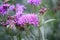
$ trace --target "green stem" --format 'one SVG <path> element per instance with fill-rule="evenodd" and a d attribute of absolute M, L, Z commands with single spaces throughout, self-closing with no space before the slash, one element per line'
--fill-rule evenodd
<path fill-rule="evenodd" d="M 34 13 L 34 12 L 35 8 L 34 10 L 35 6 L 33 4 L 32 6 L 32 13 Z"/>
<path fill-rule="evenodd" d="M 28 39 L 28 34 L 30 34 L 37 38 L 37 36 L 33 33 L 26 27 L 25 26 L 26 35 Z"/>
<path fill-rule="evenodd" d="M 38 40 L 40 40 L 40 27 L 38 27 L 38 31 L 39 35 Z"/>
<path fill-rule="evenodd" d="M 24 28 L 25 29 L 27 40 L 28 38 L 28 36 L 29 32 L 27 26 L 26 28 L 26 24 Z"/>

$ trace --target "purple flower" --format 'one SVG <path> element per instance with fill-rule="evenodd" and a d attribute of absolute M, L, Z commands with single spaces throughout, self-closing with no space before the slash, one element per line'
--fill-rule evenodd
<path fill-rule="evenodd" d="M 41 4 L 41 0 L 28 0 L 27 2 L 30 4 L 37 6 Z"/>
<path fill-rule="evenodd" d="M 18 19 L 21 15 L 22 17 L 22 14 L 24 10 L 25 9 L 27 8 L 23 5 L 17 4 L 16 5 L 16 16 Z"/>
<path fill-rule="evenodd" d="M 9 10 L 14 10 L 15 9 L 15 5 L 10 5 Z"/>
<path fill-rule="evenodd" d="M 10 4 L 4 4 L 0 5 L 0 14 L 4 15 L 7 11 L 8 7 L 9 9 Z"/>
<path fill-rule="evenodd" d="M 16 16 L 15 14 L 16 18 L 18 18 L 22 16 L 22 12 L 21 14 L 19 10 L 17 13 L 16 11 Z"/>
<path fill-rule="evenodd" d="M 15 29 L 16 31 L 15 22 L 14 20 L 8 20 L 6 21 L 7 27 L 8 28 Z"/>
<path fill-rule="evenodd" d="M 7 24 L 9 25 L 10 23 L 15 24 L 15 21 L 13 20 L 7 20 L 6 23 Z"/>
<path fill-rule="evenodd" d="M 39 23 L 37 15 L 33 14 L 28 14 L 24 15 L 19 18 L 18 19 L 17 23 L 21 25 L 29 24 L 34 26 L 38 26 Z"/>
<path fill-rule="evenodd" d="M 7 3 L 2 5 L 2 6 L 6 6 L 9 7 L 11 5 Z"/>
<path fill-rule="evenodd" d="M 2 5 L 3 9 L 7 10 L 9 8 L 10 4 L 6 3 L 8 4 L 4 4 Z"/>
<path fill-rule="evenodd" d="M 1 6 L 0 7 L 0 14 L 3 14 L 1 15 L 5 14 L 6 10 Z"/>
<path fill-rule="evenodd" d="M 17 4 L 16 5 L 16 11 L 20 11 L 22 13 L 24 10 L 25 9 L 27 8 L 23 5 Z"/>

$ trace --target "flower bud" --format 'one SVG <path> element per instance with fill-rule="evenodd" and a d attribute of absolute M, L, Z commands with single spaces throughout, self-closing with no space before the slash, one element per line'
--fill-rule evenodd
<path fill-rule="evenodd" d="M 39 10 L 40 14 L 44 14 L 47 10 L 47 8 L 43 7 Z"/>

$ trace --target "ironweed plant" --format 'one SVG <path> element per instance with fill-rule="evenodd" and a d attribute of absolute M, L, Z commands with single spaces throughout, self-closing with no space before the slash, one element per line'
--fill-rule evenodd
<path fill-rule="evenodd" d="M 59 17 L 60 19 L 59 14 L 60 13 L 59 10 L 60 9 L 59 6 L 60 4 L 59 3 L 60 1 L 58 0 L 57 1 L 53 0 L 19 0 L 21 1 L 17 0 L 1 0 L 0 5 L 0 40 L 60 40 L 59 35 L 59 31 L 58 33 L 59 28 L 59 23 L 60 25 L 59 19 L 60 21 Z M 58 27 L 56 27 L 57 25 Z"/>

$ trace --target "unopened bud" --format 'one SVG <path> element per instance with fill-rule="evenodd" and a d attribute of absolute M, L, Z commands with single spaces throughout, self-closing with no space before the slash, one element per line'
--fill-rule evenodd
<path fill-rule="evenodd" d="M 39 10 L 40 14 L 44 14 L 47 10 L 47 8 L 43 7 Z"/>

